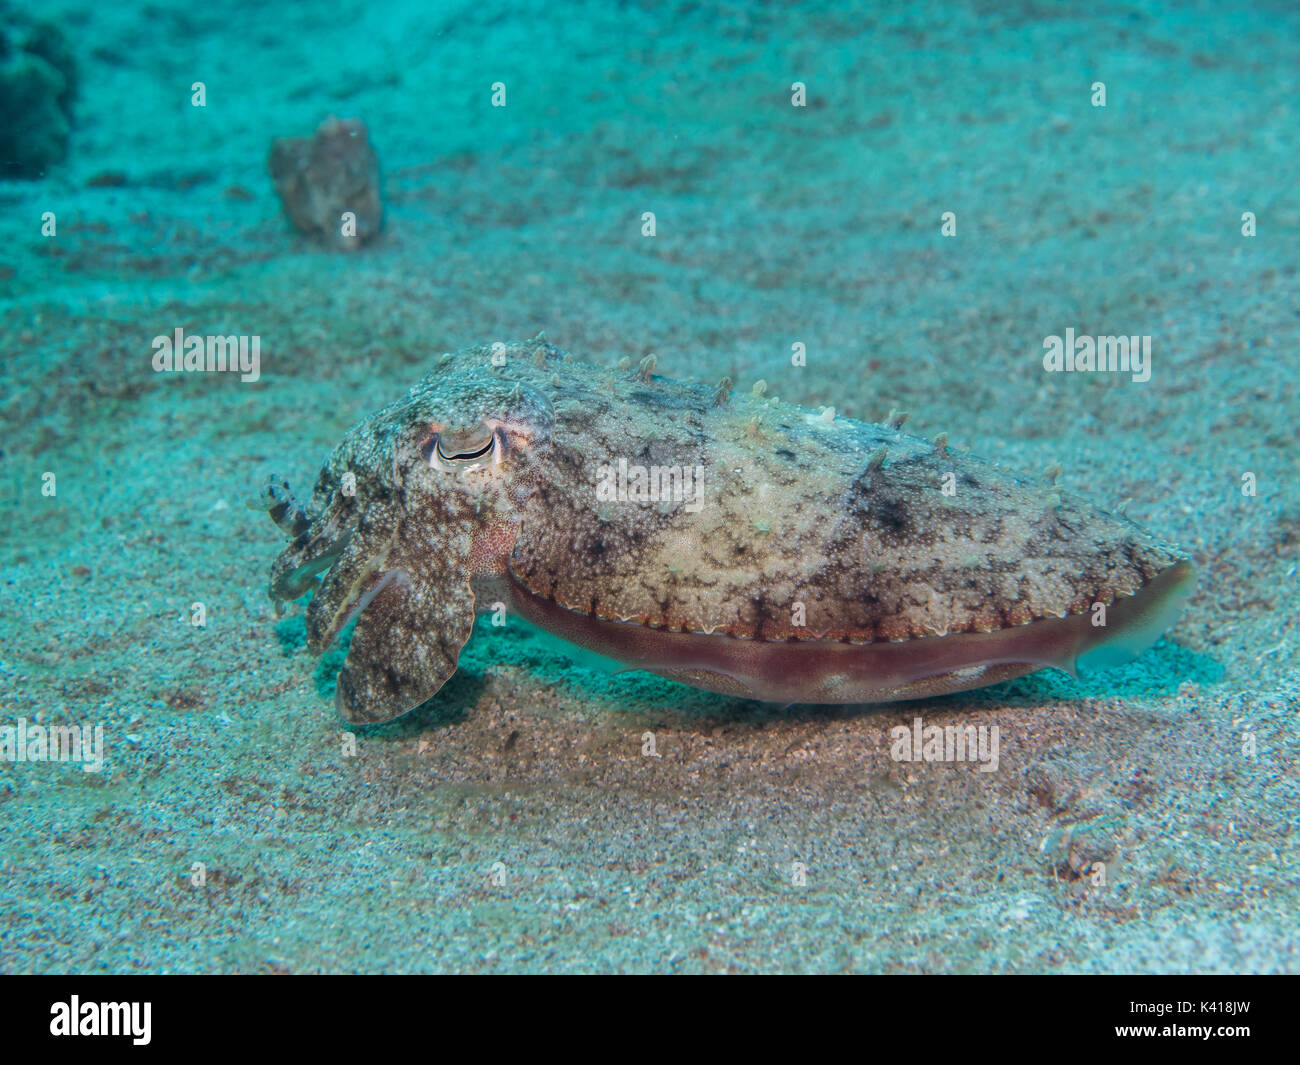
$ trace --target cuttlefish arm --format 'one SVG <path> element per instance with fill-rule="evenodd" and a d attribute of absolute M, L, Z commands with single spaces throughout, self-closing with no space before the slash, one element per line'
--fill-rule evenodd
<path fill-rule="evenodd" d="M 470 519 L 443 524 L 435 542 L 414 532 L 406 514 L 388 500 L 373 501 L 344 528 L 325 511 L 313 511 L 297 503 L 287 483 L 274 477 L 263 490 L 262 502 L 277 525 L 294 540 L 272 567 L 271 596 L 278 601 L 313 593 L 305 615 L 308 649 L 317 656 L 329 648 L 348 624 L 357 621 L 336 688 L 336 707 L 342 718 L 356 725 L 389 721 L 433 697 L 456 670 L 460 651 L 473 632 L 475 598 L 470 582 L 474 538 Z"/>
<path fill-rule="evenodd" d="M 474 597 L 469 578 L 470 537 L 442 538 L 435 554 L 400 531 L 383 547 L 363 536 L 355 537 L 336 561 L 307 610 L 308 645 L 316 654 L 332 643 L 339 630 L 359 614 L 346 659 L 337 679 L 336 706 L 343 719 L 360 725 L 389 721 L 433 697 L 456 671 L 460 652 L 472 633 L 475 618 Z"/>

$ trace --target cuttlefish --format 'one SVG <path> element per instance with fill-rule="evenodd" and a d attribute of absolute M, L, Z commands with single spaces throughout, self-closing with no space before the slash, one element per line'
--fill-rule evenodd
<path fill-rule="evenodd" d="M 765 395 L 659 376 L 652 357 L 611 369 L 580 363 L 540 338 L 446 353 L 409 393 L 354 426 L 328 457 L 306 506 L 276 477 L 267 485 L 261 502 L 291 542 L 271 567 L 270 594 L 277 604 L 312 593 L 305 617 L 309 650 L 321 654 L 356 620 L 335 692 L 342 717 L 358 724 L 386 722 L 428 701 L 452 676 L 479 611 L 503 611 L 622 664 L 726 695 L 783 703 L 857 703 L 914 699 L 989 685 L 1041 669 L 1109 668 L 1145 651 L 1172 624 L 1193 590 L 1195 572 L 1186 555 L 1127 518 L 1095 508 L 1044 478 L 1022 477 L 946 445 L 904 433 L 898 411 L 878 425 L 811 411 Z"/>

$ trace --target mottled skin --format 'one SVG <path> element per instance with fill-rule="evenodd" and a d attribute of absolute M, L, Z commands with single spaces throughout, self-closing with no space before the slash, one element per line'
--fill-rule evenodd
<path fill-rule="evenodd" d="M 977 686 L 1052 664 L 1072 669 L 1076 656 L 1130 634 L 1131 651 L 1155 639 L 1191 591 L 1191 570 L 1182 554 L 1125 518 L 1103 513 L 1045 481 L 1031 481 L 887 425 L 866 424 L 715 386 L 656 377 L 651 363 L 611 370 L 576 362 L 541 339 L 445 355 L 407 396 L 356 426 L 330 456 L 307 509 L 300 508 L 282 481 L 269 484 L 265 501 L 292 542 L 272 570 L 271 595 L 294 599 L 319 584 L 307 612 L 309 647 L 320 654 L 358 609 L 362 611 L 337 688 L 340 711 L 356 723 L 388 720 L 428 700 L 450 676 L 479 610 L 497 601 L 570 639 L 647 669 L 713 690 L 784 701 L 864 701 L 913 697 Z M 598 500 L 599 467 L 703 467 L 703 498 L 647 502 Z M 1109 629 L 1089 623 L 1098 603 L 1115 606 Z"/>

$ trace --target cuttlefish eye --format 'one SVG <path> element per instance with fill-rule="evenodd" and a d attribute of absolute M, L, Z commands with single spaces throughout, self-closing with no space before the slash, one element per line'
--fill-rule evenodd
<path fill-rule="evenodd" d="M 461 472 L 494 464 L 501 464 L 504 452 L 500 431 L 481 425 L 477 430 L 466 433 L 448 432 L 444 431 L 432 434 L 422 447 L 422 453 L 431 467 L 447 472 Z"/>

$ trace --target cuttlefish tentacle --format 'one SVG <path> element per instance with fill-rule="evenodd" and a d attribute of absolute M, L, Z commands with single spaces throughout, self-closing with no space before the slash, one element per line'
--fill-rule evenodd
<path fill-rule="evenodd" d="M 287 481 L 273 476 L 262 489 L 260 503 L 281 531 L 292 540 L 291 546 L 282 553 L 272 567 L 269 594 L 276 602 L 295 599 L 305 594 L 315 585 L 318 574 L 329 568 L 346 545 L 349 534 L 341 532 L 320 513 L 302 505 L 293 494 Z"/>
<path fill-rule="evenodd" d="M 301 505 L 293 493 L 287 480 L 273 475 L 263 487 L 260 498 L 260 506 L 267 511 L 272 520 L 283 533 L 292 539 L 296 539 L 304 535 L 312 525 L 313 517 L 309 510 Z"/>
<path fill-rule="evenodd" d="M 316 488 L 310 506 L 300 503 L 284 479 L 272 476 L 263 488 L 257 507 L 265 510 L 291 542 L 272 567 L 269 591 L 271 598 L 278 602 L 299 598 L 317 587 L 319 575 L 332 567 L 337 559 L 348 550 L 359 525 L 368 522 L 373 525 L 378 515 L 372 513 L 370 505 L 358 506 L 351 491 L 342 491 L 337 479 L 330 476 L 327 468 Z"/>

